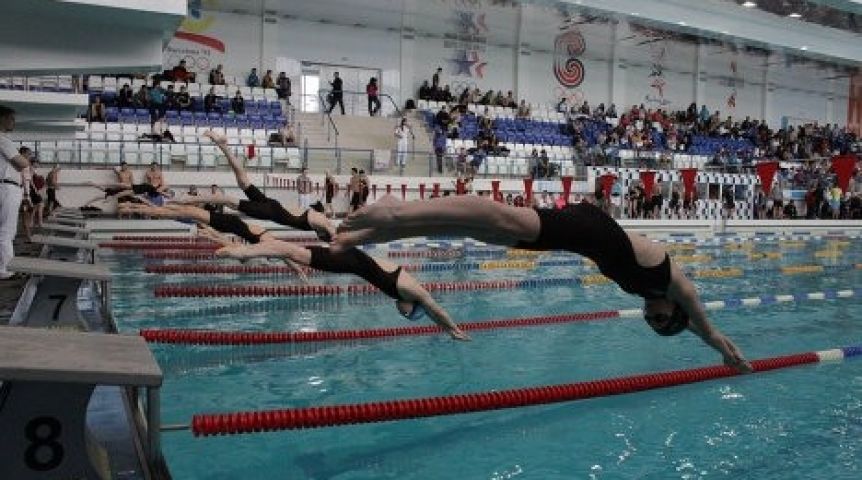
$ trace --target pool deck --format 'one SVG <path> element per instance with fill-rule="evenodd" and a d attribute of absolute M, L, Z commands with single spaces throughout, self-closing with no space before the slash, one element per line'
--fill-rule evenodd
<path fill-rule="evenodd" d="M 0 325 L 8 324 L 10 318 L 21 296 L 25 286 L 29 278 L 26 275 L 18 279 L 12 280 L 0 281 Z M 14 241 L 14 251 L 16 256 L 38 257 L 42 250 L 42 245 L 35 243 L 27 243 L 23 235 L 19 234 Z"/>

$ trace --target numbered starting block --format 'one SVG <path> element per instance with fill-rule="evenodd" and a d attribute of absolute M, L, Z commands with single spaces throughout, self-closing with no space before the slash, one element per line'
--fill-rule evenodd
<path fill-rule="evenodd" d="M 55 233 L 61 233 L 66 234 L 72 236 L 76 236 L 79 234 L 84 235 L 88 235 L 91 231 L 89 229 L 83 226 L 74 226 L 51 222 L 53 223 L 44 223 L 41 227 L 43 231 L 50 231 Z"/>
<path fill-rule="evenodd" d="M 75 261 L 77 258 L 78 251 L 82 250 L 88 253 L 88 259 L 90 263 L 95 263 L 95 252 L 98 248 L 97 244 L 91 241 L 65 237 L 38 235 L 31 236 L 31 242 L 52 247 L 55 252 L 54 258 L 66 261 Z"/>
<path fill-rule="evenodd" d="M 135 397 L 139 388 L 146 389 L 146 412 L 139 411 L 139 402 L 130 402 L 134 417 L 145 419 L 146 429 L 142 426 L 137 432 L 141 444 L 145 446 L 150 465 L 159 465 L 162 461 L 159 438 L 160 422 L 159 389 L 162 383 L 162 373 L 142 337 L 71 332 L 15 327 L 0 327 L 0 448 L 0 479 L 19 480 L 44 479 L 70 480 L 74 479 L 105 480 L 113 478 L 106 451 L 91 438 L 86 425 L 87 407 L 95 385 L 127 386 Z"/>
<path fill-rule="evenodd" d="M 110 313 L 110 285 L 111 275 L 107 268 L 101 265 L 67 262 L 41 258 L 15 257 L 9 265 L 8 270 L 41 277 L 34 292 L 28 292 L 33 296 L 31 306 L 27 312 L 20 314 L 16 311 L 11 320 L 11 324 L 35 327 L 80 327 L 84 323 L 76 304 L 82 282 L 87 281 L 97 282 L 106 311 Z"/>

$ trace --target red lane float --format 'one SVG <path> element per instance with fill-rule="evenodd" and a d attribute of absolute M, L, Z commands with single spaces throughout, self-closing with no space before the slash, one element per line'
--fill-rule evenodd
<path fill-rule="evenodd" d="M 227 435 L 273 431 L 318 428 L 344 425 L 382 422 L 504 409 L 564 402 L 631 393 L 713 380 L 737 375 L 736 371 L 726 366 L 710 366 L 698 368 L 558 385 L 425 398 L 291 409 L 213 414 L 197 414 L 192 417 L 191 428 L 195 436 Z M 756 373 L 818 362 L 818 356 L 813 352 L 752 361 Z"/>
<path fill-rule="evenodd" d="M 215 250 L 221 247 L 221 245 L 210 241 L 208 242 L 105 242 L 99 243 L 99 247 L 104 248 L 109 248 L 121 250 Z"/>
<path fill-rule="evenodd" d="M 216 258 L 214 252 L 215 251 L 177 250 L 172 251 L 166 250 L 148 250 L 141 253 L 145 259 L 170 259 L 193 260 L 211 260 Z"/>
<path fill-rule="evenodd" d="M 379 289 L 369 284 L 352 284 L 350 285 L 159 285 L 154 288 L 154 293 L 157 298 L 186 297 L 247 297 L 315 295 L 330 296 L 345 293 L 349 295 L 368 295 L 378 293 Z M 514 289 L 523 285 L 524 280 L 493 280 L 491 281 L 440 282 L 432 282 L 422 284 L 425 289 L 431 292 L 463 291 L 501 289 Z"/>
<path fill-rule="evenodd" d="M 132 243 L 136 242 L 159 243 L 212 243 L 212 240 L 206 238 L 190 236 L 128 236 L 118 235 L 112 237 L 113 242 L 108 243 Z M 316 236 L 299 237 L 295 236 L 286 236 L 284 237 L 276 237 L 277 239 L 288 242 L 309 243 L 321 242 Z"/>
<path fill-rule="evenodd" d="M 390 258 L 451 258 L 464 257 L 465 251 L 461 249 L 453 249 L 451 250 L 396 250 L 387 252 Z"/>
<path fill-rule="evenodd" d="M 211 264 L 170 264 L 166 265 L 158 264 L 149 264 L 145 266 L 145 272 L 159 274 L 261 274 L 284 275 L 295 275 L 296 272 L 291 268 L 283 265 L 244 265 L 230 264 L 232 265 L 209 263 Z M 306 275 L 321 274 L 319 270 L 308 268 L 301 268 Z"/>
<path fill-rule="evenodd" d="M 358 330 L 339 330 L 304 332 L 250 332 L 170 329 L 143 329 L 138 333 L 149 343 L 159 343 L 193 345 L 256 345 L 361 340 L 437 334 L 445 331 L 435 324 Z M 520 318 L 461 323 L 458 327 L 468 331 L 476 331 L 549 325 L 619 318 L 619 311 L 598 311 Z"/>

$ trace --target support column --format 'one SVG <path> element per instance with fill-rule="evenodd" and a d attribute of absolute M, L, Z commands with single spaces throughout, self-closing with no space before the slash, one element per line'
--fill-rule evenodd
<path fill-rule="evenodd" d="M 619 31 L 621 23 L 617 22 L 611 26 L 611 52 L 610 59 L 608 63 L 609 73 L 609 96 L 612 103 L 616 104 L 618 113 L 621 114 L 625 110 L 627 98 L 625 92 L 626 71 L 627 67 L 624 59 L 621 58 L 621 54 L 619 46 Z"/>
<path fill-rule="evenodd" d="M 694 85 L 694 102 L 697 104 L 698 108 L 705 103 L 704 99 L 704 95 L 706 88 L 707 77 L 703 67 L 703 59 L 705 55 L 705 45 L 699 43 L 696 47 L 694 63 L 694 73 L 693 77 Z"/>
<path fill-rule="evenodd" d="M 403 107 L 405 100 L 412 98 L 418 101 L 418 86 L 416 80 L 414 60 L 415 56 L 416 42 L 414 24 L 414 12 L 416 8 L 416 0 L 405 0 L 403 3 L 402 22 L 401 31 L 399 34 L 400 48 L 400 72 L 398 75 L 398 86 L 392 85 L 392 90 L 398 92 L 398 96 L 395 100 L 399 107 Z"/>
<path fill-rule="evenodd" d="M 824 99 L 826 103 L 825 108 L 825 115 L 826 123 L 838 123 L 838 119 L 835 118 L 835 88 L 836 82 L 834 78 L 828 80 L 828 92 L 826 98 Z"/>
<path fill-rule="evenodd" d="M 279 19 L 275 16 L 270 16 L 261 11 L 261 21 L 260 44 L 259 48 L 260 56 L 257 63 L 260 78 L 262 78 L 268 69 L 275 70 L 275 75 L 278 74 L 276 63 L 276 58 L 279 53 L 277 47 L 279 44 L 278 34 L 279 28 Z"/>
<path fill-rule="evenodd" d="M 769 122 L 769 117 L 771 113 L 772 94 L 771 92 L 773 88 L 770 83 L 770 76 L 771 68 L 770 64 L 772 60 L 771 56 L 768 55 L 765 62 L 765 66 L 762 81 L 761 119 Z M 778 128 L 777 124 L 772 127 Z"/>

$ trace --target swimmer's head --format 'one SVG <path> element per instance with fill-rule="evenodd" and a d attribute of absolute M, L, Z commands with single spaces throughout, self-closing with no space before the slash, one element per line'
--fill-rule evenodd
<path fill-rule="evenodd" d="M 423 317 L 426 313 L 425 309 L 419 302 L 411 301 L 399 300 L 394 303 L 396 303 L 396 307 L 400 314 L 405 318 L 412 321 L 415 321 Z"/>
<path fill-rule="evenodd" d="M 682 307 L 678 304 L 665 299 L 659 300 L 651 300 L 647 301 L 644 315 L 645 320 L 656 333 L 663 336 L 673 336 L 678 334 L 685 330 L 689 324 L 689 316 Z"/>

